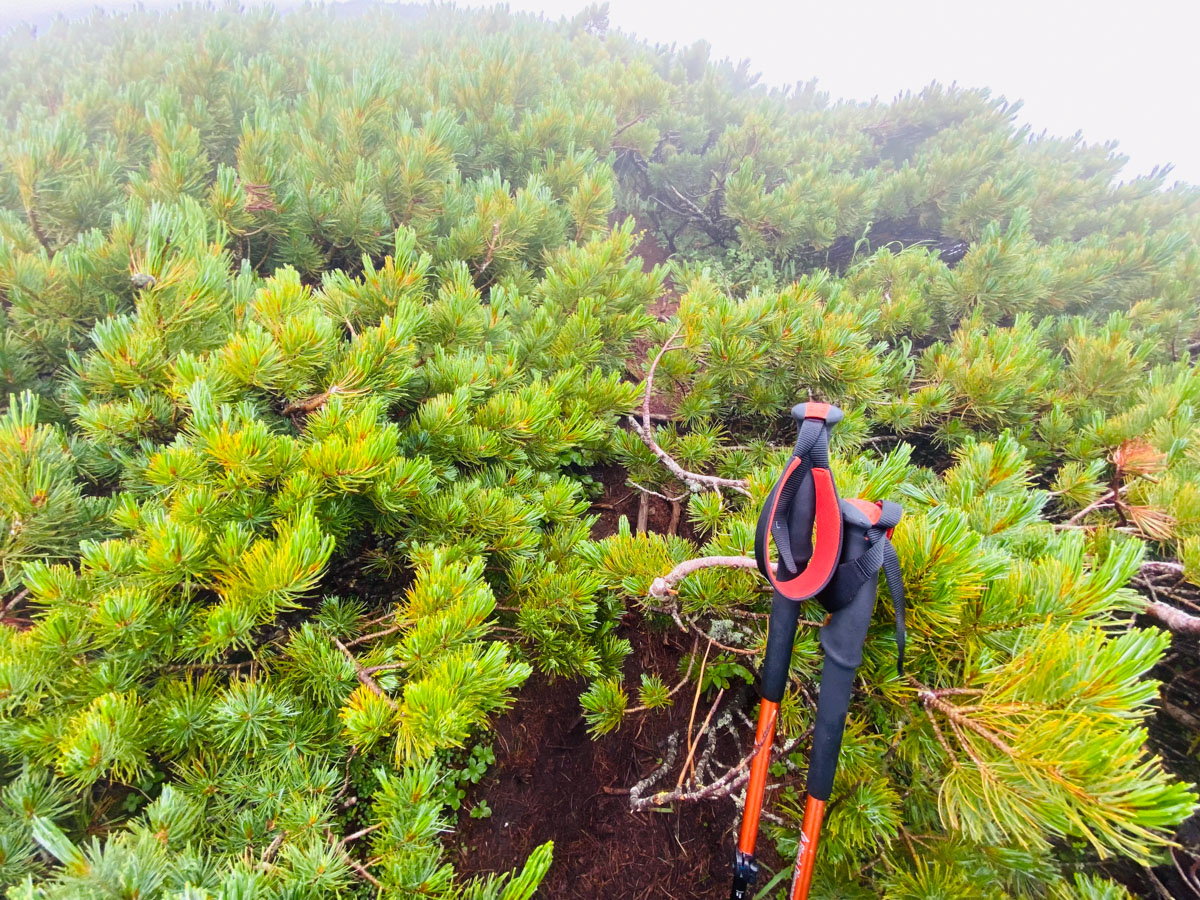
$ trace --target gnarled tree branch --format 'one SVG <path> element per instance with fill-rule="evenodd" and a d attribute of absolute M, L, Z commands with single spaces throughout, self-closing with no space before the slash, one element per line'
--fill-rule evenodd
<path fill-rule="evenodd" d="M 685 469 L 658 444 L 654 437 L 650 411 L 650 405 L 655 372 L 662 358 L 672 348 L 672 343 L 683 328 L 682 323 L 665 343 L 652 362 L 647 373 L 645 391 L 642 407 L 642 422 L 631 416 L 628 420 L 643 442 L 666 467 L 669 471 L 692 491 L 729 489 L 749 497 L 748 482 L 744 479 L 731 479 L 691 472 Z"/>
<path fill-rule="evenodd" d="M 1176 633 L 1188 635 L 1200 635 L 1200 616 L 1190 614 L 1162 601 L 1152 601 L 1146 604 L 1145 613 Z"/>
<path fill-rule="evenodd" d="M 666 575 L 655 578 L 649 589 L 649 595 L 653 598 L 661 600 L 667 598 L 675 592 L 675 586 L 686 577 L 700 570 L 719 567 L 747 569 L 758 569 L 755 558 L 742 556 L 710 556 L 687 560 L 679 564 Z"/>

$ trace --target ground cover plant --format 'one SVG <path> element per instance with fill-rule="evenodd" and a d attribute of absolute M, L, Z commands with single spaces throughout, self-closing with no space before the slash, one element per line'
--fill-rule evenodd
<path fill-rule="evenodd" d="M 568 704 L 600 747 L 655 735 L 648 766 L 604 787 L 628 816 L 688 816 L 702 805 L 732 828 L 752 740 L 746 721 L 770 597 L 750 564 L 755 516 L 790 448 L 790 405 L 814 398 L 847 410 L 832 447 L 842 495 L 901 501 L 907 513 L 895 536 L 909 599 L 908 672 L 896 674 L 893 616 L 885 595 L 868 641 L 822 847 L 818 897 L 1123 898 L 1137 868 L 1181 859 L 1172 841 L 1198 797 L 1146 742 L 1160 687 L 1151 675 L 1177 634 L 1200 633 L 1187 607 L 1200 583 L 1200 192 L 1158 173 L 1121 182 L 1116 150 L 1032 134 L 1015 125 L 1018 107 L 985 92 L 937 86 L 884 103 L 833 103 L 812 84 L 771 91 L 703 46 L 657 49 L 610 29 L 599 6 L 558 24 L 497 12 L 372 6 L 349 13 L 188 8 L 13 31 L 0 43 L 0 391 L 0 878 L 9 898 L 529 898 L 569 861 L 545 840 L 483 873 L 462 836 L 490 814 L 487 771 L 505 768 L 503 717 L 525 691 Z M 818 657 L 815 606 L 798 637 L 768 815 L 781 856 L 794 852 Z M 724 856 L 694 878 L 694 896 L 722 896 Z M 639 871 L 641 848 L 623 847 L 624 868 Z"/>

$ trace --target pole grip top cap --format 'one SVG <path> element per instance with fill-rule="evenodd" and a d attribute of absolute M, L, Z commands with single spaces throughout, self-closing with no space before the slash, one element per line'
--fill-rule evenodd
<path fill-rule="evenodd" d="M 791 414 L 799 425 L 806 419 L 818 419 L 823 420 L 830 426 L 834 426 L 843 420 L 844 414 L 840 408 L 831 404 L 815 402 L 800 403 L 792 408 Z"/>

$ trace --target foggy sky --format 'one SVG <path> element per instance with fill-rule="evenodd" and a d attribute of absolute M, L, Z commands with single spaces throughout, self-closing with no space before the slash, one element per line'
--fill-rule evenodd
<path fill-rule="evenodd" d="M 1132 158 L 1123 176 L 1149 172 L 1156 164 L 1175 163 L 1173 178 L 1200 184 L 1200 74 L 1195 45 L 1200 35 L 1200 3 L 1195 0 L 1143 0 L 1133 3 L 1110 0 L 1006 0 L 1002 3 L 961 0 L 955 3 L 868 0 L 805 2 L 761 0 L 695 0 L 686 4 L 656 0 L 610 0 L 610 25 L 657 43 L 686 45 L 703 38 L 711 44 L 713 57 L 749 58 L 766 83 L 781 85 L 817 77 L 821 87 L 835 97 L 889 99 L 904 90 L 917 90 L 934 80 L 992 89 L 993 93 L 1024 101 L 1022 120 L 1053 135 L 1066 136 L 1081 130 L 1087 142 L 1119 141 L 1119 150 Z M 75 15 L 100 5 L 111 10 L 129 8 L 127 0 L 0 0 L 0 27 L 27 16 L 39 19 L 60 11 Z M 573 14 L 586 5 L 580 0 L 515 0 L 511 9 L 544 13 L 552 18 Z M 171 0 L 145 0 L 148 7 L 170 8 Z M 469 0 L 460 6 L 490 5 Z"/>

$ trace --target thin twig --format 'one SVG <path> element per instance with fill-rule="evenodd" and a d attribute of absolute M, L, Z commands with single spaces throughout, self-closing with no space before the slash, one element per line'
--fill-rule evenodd
<path fill-rule="evenodd" d="M 667 696 L 672 697 L 682 689 L 688 682 L 690 678 L 691 668 L 692 664 L 690 660 L 695 654 L 698 647 L 698 638 L 694 638 L 691 650 L 689 654 L 689 663 L 688 670 L 683 677 L 671 690 Z M 645 705 L 641 705 L 626 710 L 626 714 L 647 711 L 656 707 L 652 707 Z"/>
<path fill-rule="evenodd" d="M 627 483 L 644 494 L 656 497 L 671 503 L 676 503 L 686 498 L 688 493 L 681 494 L 675 497 L 671 497 L 659 492 L 646 487 L 630 479 Z"/>
<path fill-rule="evenodd" d="M 52 257 L 56 254 L 48 236 L 43 229 L 38 215 L 31 199 L 30 201 L 24 204 L 27 219 L 34 235 L 39 242 Z"/>
<path fill-rule="evenodd" d="M 212 670 L 224 670 L 231 671 L 236 675 L 240 670 L 252 666 L 253 660 L 234 663 L 230 662 L 224 663 L 216 662 L 206 663 L 172 664 L 164 666 L 162 670 L 168 672 L 188 672 L 197 671 L 206 672 Z"/>
<path fill-rule="evenodd" d="M 351 773 L 350 769 L 352 761 L 358 752 L 358 748 L 352 746 L 346 759 L 344 780 L 338 793 L 334 795 L 333 800 L 340 800 L 347 792 L 351 783 Z"/>
<path fill-rule="evenodd" d="M 928 719 L 933 729 L 936 738 L 947 756 L 948 761 L 952 762 L 957 757 L 951 748 L 940 728 L 935 717 L 931 715 Z"/>
<path fill-rule="evenodd" d="M 376 665 L 363 668 L 368 675 L 373 675 L 379 672 L 383 672 L 406 668 L 410 663 L 401 661 Z"/>
<path fill-rule="evenodd" d="M 642 122 L 647 118 L 647 114 L 643 112 L 634 117 L 633 119 L 617 128 L 615 132 L 613 133 L 612 138 L 614 140 L 629 128 Z"/>
<path fill-rule="evenodd" d="M 286 832 L 281 830 L 263 852 L 260 859 L 260 865 L 266 867 L 284 840 Z"/>
<path fill-rule="evenodd" d="M 703 689 L 703 678 L 711 645 L 707 645 L 705 651 L 697 681 L 697 687 L 690 713 L 687 734 L 687 745 L 691 746 L 692 735 L 695 715 L 701 693 Z M 688 759 L 681 771 L 676 787 L 677 792 L 682 786 L 688 763 L 690 762 L 692 755 L 689 751 Z"/>
<path fill-rule="evenodd" d="M 686 624 L 687 628 L 706 640 L 710 646 L 714 646 L 722 651 L 744 656 L 757 656 L 759 651 L 754 649 L 746 649 L 734 647 L 723 643 L 708 635 L 691 619 L 687 619 Z M 684 625 L 685 622 L 681 622 L 677 617 L 677 624 Z"/>
<path fill-rule="evenodd" d="M 620 498 L 606 503 L 593 503 L 591 506 L 592 509 L 607 510 L 614 510 L 622 505 L 633 496 L 633 491 Z"/>
<path fill-rule="evenodd" d="M 339 639 L 333 638 L 334 643 L 352 665 L 359 681 L 378 697 L 385 700 L 393 710 L 397 710 L 398 706 L 393 699 L 384 692 L 378 684 L 362 666 L 346 646 Z"/>
<path fill-rule="evenodd" d="M 344 837 L 338 843 L 343 846 L 361 838 L 381 828 L 385 823 L 381 821 L 366 827 Z"/>
<path fill-rule="evenodd" d="M 668 692 L 668 697 L 672 697 L 676 694 L 689 682 L 689 678 L 685 676 Z M 656 706 L 640 705 L 626 710 L 625 713 L 628 714 L 648 711 L 652 709 L 661 708 Z"/>
<path fill-rule="evenodd" d="M 361 864 L 347 856 L 347 862 L 356 872 L 359 876 L 366 880 L 378 889 L 383 889 L 383 884 L 366 870 Z"/>
<path fill-rule="evenodd" d="M 694 784 L 695 776 L 693 760 L 700 741 L 710 725 L 712 718 L 723 697 L 725 689 L 721 687 L 699 731 L 690 745 L 688 754 L 681 772 L 681 780 L 677 787 L 681 786 L 683 776 L 692 768 L 689 784 Z"/>
<path fill-rule="evenodd" d="M 5 603 L 2 609 L 0 607 L 0 616 L 5 615 L 17 605 L 26 599 L 30 594 L 29 588 L 23 588 Z"/>
<path fill-rule="evenodd" d="M 482 275 L 485 270 L 490 266 L 493 261 L 495 252 L 498 245 L 500 234 L 500 222 L 496 220 L 493 224 L 492 234 L 486 245 L 486 254 L 482 264 L 477 267 L 477 274 Z"/>
<path fill-rule="evenodd" d="M 1002 752 L 1011 757 L 1018 757 L 1018 752 L 996 734 L 985 726 L 964 714 L 960 708 L 941 699 L 931 690 L 925 689 L 918 692 L 919 697 L 927 708 L 935 709 L 947 717 L 953 729 L 960 734 L 960 726 L 969 729 L 982 737 Z M 969 748 L 967 742 L 960 737 L 965 749 Z"/>
<path fill-rule="evenodd" d="M 1061 528 L 1073 526 L 1081 519 L 1092 512 L 1108 508 L 1116 508 L 1119 515 L 1123 515 L 1121 509 L 1123 501 L 1121 495 L 1126 494 L 1132 486 L 1132 482 L 1121 486 L 1115 486 L 1111 488 L 1090 504 L 1056 527 Z M 1142 477 L 1148 480 L 1155 481 L 1147 476 Z"/>
<path fill-rule="evenodd" d="M 1073 525 L 1090 513 L 1110 505 L 1115 497 L 1116 492 L 1113 490 L 1109 490 L 1100 497 L 1066 520 L 1062 525 Z"/>
<path fill-rule="evenodd" d="M 390 628 L 364 635 L 347 642 L 345 646 L 350 647 L 356 646 L 362 643 L 392 634 L 401 630 L 403 626 L 397 625 Z"/>

